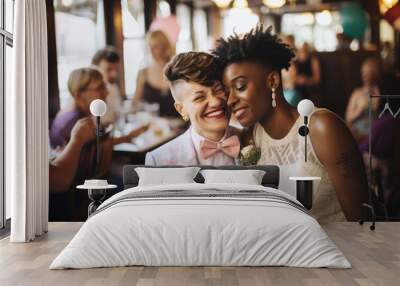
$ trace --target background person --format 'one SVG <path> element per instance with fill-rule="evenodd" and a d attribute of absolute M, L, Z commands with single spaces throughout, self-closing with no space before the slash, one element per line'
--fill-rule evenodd
<path fill-rule="evenodd" d="M 291 105 L 295 107 L 297 107 L 297 105 L 301 100 L 302 99 L 295 87 L 295 80 L 294 82 L 295 77 L 293 64 L 291 64 L 291 65 L 287 70 L 285 69 L 282 70 L 282 83 L 284 96 L 287 102 Z M 296 52 L 295 41 L 295 39 L 293 35 L 289 35 L 282 38 L 283 42 L 284 42 L 295 52 Z"/>
<path fill-rule="evenodd" d="M 154 103 L 158 104 L 160 116 L 179 117 L 179 116 L 174 107 L 174 102 L 168 84 L 165 80 L 163 74 L 163 70 L 168 61 L 173 57 L 175 50 L 165 34 L 161 31 L 153 31 L 148 34 L 147 41 L 152 58 L 152 63 L 147 67 L 139 71 L 137 79 L 137 85 L 135 94 L 133 99 L 134 109 L 137 109 L 141 102 Z"/>
<path fill-rule="evenodd" d="M 50 221 L 69 221 L 77 214 L 76 210 L 83 208 L 76 208 L 74 213 L 74 207 L 78 204 L 82 204 L 82 200 L 87 201 L 87 194 L 75 195 L 71 192 L 75 192 L 73 186 L 82 184 L 85 179 L 90 178 L 107 178 L 110 170 L 112 157 L 112 143 L 110 138 L 101 141 L 101 159 L 98 169 L 94 168 L 95 156 L 95 150 L 94 146 L 95 134 L 95 124 L 91 118 L 87 117 L 78 120 L 71 130 L 70 139 L 64 149 L 55 157 L 50 160 L 49 165 L 49 217 Z"/>
<path fill-rule="evenodd" d="M 91 68 L 82 68 L 72 71 L 68 80 L 68 89 L 73 99 L 72 104 L 64 110 L 60 110 L 53 122 L 50 131 L 50 142 L 52 147 L 64 147 L 69 140 L 70 139 L 71 131 L 73 127 L 79 119 L 86 117 L 91 117 L 90 108 L 90 104 L 93 100 L 98 99 L 105 100 L 107 96 L 107 89 L 101 73 L 97 69 Z"/>
<path fill-rule="evenodd" d="M 71 72 L 68 82 L 68 88 L 73 98 L 73 102 L 71 106 L 59 112 L 53 122 L 50 131 L 50 143 L 52 148 L 63 147 L 67 144 L 70 139 L 71 131 L 76 122 L 80 119 L 87 117 L 93 118 L 90 111 L 90 105 L 93 100 L 98 99 L 105 100 L 107 96 L 107 89 L 101 73 L 96 68 L 80 68 Z M 113 145 L 119 144 L 125 142 L 130 142 L 135 137 L 147 130 L 148 126 L 144 126 L 130 132 L 126 135 L 112 139 Z"/>
<path fill-rule="evenodd" d="M 308 99 L 313 100 L 314 104 L 318 104 L 318 99 L 317 88 L 320 83 L 321 79 L 321 74 L 320 65 L 319 61 L 317 57 L 311 53 L 310 47 L 308 43 L 304 43 L 298 51 L 297 50 L 296 58 L 293 62 L 293 73 L 292 73 L 296 91 L 302 99 Z"/>
<path fill-rule="evenodd" d="M 108 93 L 106 98 L 107 108 L 107 112 L 101 119 L 102 124 L 106 126 L 111 123 L 114 125 L 121 115 L 122 103 L 123 97 L 121 94 L 118 84 L 118 72 L 120 61 L 120 57 L 117 52 L 113 47 L 109 46 L 96 52 L 96 53 L 92 59 L 92 65 L 96 66 L 102 74 L 107 87 Z"/>
<path fill-rule="evenodd" d="M 379 71 L 380 71 L 379 60 L 372 58 L 368 58 L 363 63 L 361 69 L 362 86 L 355 89 L 352 93 L 347 106 L 345 117 L 347 124 L 352 132 L 353 135 L 357 142 L 361 142 L 368 136 L 370 124 L 369 119 L 369 104 L 371 95 L 378 96 L 380 92 L 378 84 L 380 76 Z M 380 105 L 380 101 L 377 99 L 371 99 L 372 107 L 372 121 L 377 118 Z"/>
<path fill-rule="evenodd" d="M 365 165 L 367 169 L 367 174 L 369 174 L 370 186 L 372 186 L 380 202 L 385 206 L 389 216 L 397 216 L 400 212 L 400 147 L 400 117 L 396 118 L 386 111 L 381 117 L 376 119 L 371 125 L 371 140 L 368 135 L 360 142 L 359 147 L 364 156 Z M 388 100 L 391 108 L 395 111 L 400 110 L 400 100 Z M 371 165 L 369 156 L 370 146 L 371 141 Z"/>

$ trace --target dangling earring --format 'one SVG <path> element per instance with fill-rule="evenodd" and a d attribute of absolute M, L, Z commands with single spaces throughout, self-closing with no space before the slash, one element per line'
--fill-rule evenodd
<path fill-rule="evenodd" d="M 185 122 L 188 122 L 189 120 L 189 119 L 188 115 L 183 115 L 182 117 Z"/>
<path fill-rule="evenodd" d="M 275 108 L 276 108 L 277 105 L 276 100 L 276 92 L 275 92 L 276 90 L 273 86 L 271 90 L 272 92 L 272 107 Z"/>

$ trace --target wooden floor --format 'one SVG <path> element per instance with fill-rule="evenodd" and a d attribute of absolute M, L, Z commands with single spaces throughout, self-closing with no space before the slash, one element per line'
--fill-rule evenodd
<path fill-rule="evenodd" d="M 354 266 L 350 270 L 329 269 L 311 269 L 280 267 L 132 267 L 77 270 L 48 270 L 50 263 L 79 229 L 82 223 L 50 223 L 48 234 L 28 244 L 10 244 L 7 238 L 0 241 L 0 286 L 35 285 L 66 285 L 70 286 L 81 285 L 130 285 L 143 286 L 164 285 L 168 286 L 191 285 L 223 285 L 230 286 L 241 285 L 246 286 L 277 285 L 366 285 L 400 286 L 400 223 L 392 222 L 390 223 L 378 223 L 376 231 L 370 232 L 368 225 L 360 226 L 355 223 L 342 223 L 327 225 L 323 227 Z"/>

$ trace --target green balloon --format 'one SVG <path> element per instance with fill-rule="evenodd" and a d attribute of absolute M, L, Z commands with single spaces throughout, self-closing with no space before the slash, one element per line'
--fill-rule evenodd
<path fill-rule="evenodd" d="M 342 26 L 344 35 L 350 38 L 362 39 L 364 35 L 368 25 L 368 18 L 366 13 L 358 3 L 349 3 L 344 5 L 340 11 L 341 21 Z"/>

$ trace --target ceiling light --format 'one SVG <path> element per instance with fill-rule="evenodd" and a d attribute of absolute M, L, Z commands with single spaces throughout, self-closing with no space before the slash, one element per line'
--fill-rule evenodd
<path fill-rule="evenodd" d="M 252 12 L 252 11 L 248 6 L 248 2 L 245 0 L 234 0 L 231 10 L 230 8 L 227 16 L 224 25 L 226 25 L 230 31 L 230 32 L 234 32 L 240 35 L 245 33 L 249 31 L 253 28 L 257 26 L 259 19 L 258 15 Z"/>
<path fill-rule="evenodd" d="M 164 1 L 159 1 L 158 6 L 160 12 L 160 16 L 162 17 L 166 17 L 171 15 L 170 4 L 169 6 L 168 2 Z"/>
<path fill-rule="evenodd" d="M 248 8 L 248 4 L 247 0 L 235 0 L 233 4 L 233 8 L 240 8 L 238 9 Z"/>
<path fill-rule="evenodd" d="M 391 8 L 396 4 L 397 4 L 398 0 L 379 0 L 379 7 L 382 14 L 384 14 Z"/>
<path fill-rule="evenodd" d="M 304 13 L 302 13 L 298 15 L 296 15 L 295 21 L 297 25 L 301 26 L 310 25 L 314 24 L 314 17 L 312 13 L 308 12 Z"/>
<path fill-rule="evenodd" d="M 285 5 L 286 1 L 287 0 L 263 0 L 264 5 L 265 5 L 270 8 L 280 8 Z"/>
<path fill-rule="evenodd" d="M 213 0 L 213 1 L 216 5 L 219 8 L 224 9 L 228 7 L 232 1 L 233 0 Z"/>
<path fill-rule="evenodd" d="M 332 22 L 332 16 L 330 12 L 331 11 L 325 10 L 319 13 L 316 13 L 315 17 L 316 21 L 319 25 L 325 26 L 329 26 Z"/>
<path fill-rule="evenodd" d="M 69 7 L 73 4 L 73 0 L 63 0 L 61 1 L 63 6 L 68 7 Z"/>

